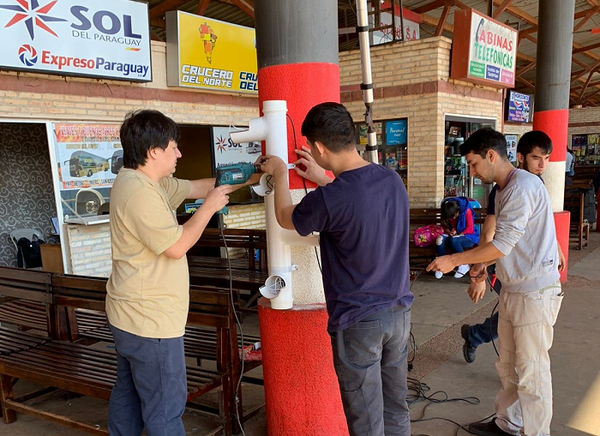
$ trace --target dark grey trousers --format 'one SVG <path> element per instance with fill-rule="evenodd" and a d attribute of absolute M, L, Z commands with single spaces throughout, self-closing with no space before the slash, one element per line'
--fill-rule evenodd
<path fill-rule="evenodd" d="M 410 420 L 408 406 L 406 401 L 407 389 L 407 358 L 408 350 L 407 343 L 410 332 L 410 308 L 403 306 L 398 306 L 376 312 L 345 330 L 331 333 L 334 362 L 340 388 L 345 415 L 351 436 L 410 436 Z"/>

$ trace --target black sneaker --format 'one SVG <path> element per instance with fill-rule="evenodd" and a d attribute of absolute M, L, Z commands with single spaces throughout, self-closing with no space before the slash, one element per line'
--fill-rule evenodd
<path fill-rule="evenodd" d="M 499 428 L 495 422 L 495 418 L 491 421 L 483 423 L 479 422 L 469 424 L 467 430 L 471 433 L 476 435 L 487 436 L 514 436 L 511 434 L 506 432 Z"/>
<path fill-rule="evenodd" d="M 467 363 L 474 363 L 476 356 L 476 348 L 471 345 L 468 340 L 468 333 L 469 325 L 464 323 L 461 328 L 461 335 L 464 340 L 463 351 L 463 356 Z"/>

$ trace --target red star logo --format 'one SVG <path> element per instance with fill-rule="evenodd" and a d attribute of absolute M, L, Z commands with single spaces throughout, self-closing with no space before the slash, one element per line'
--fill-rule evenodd
<path fill-rule="evenodd" d="M 226 146 L 228 143 L 227 138 L 225 138 L 221 136 L 220 135 L 217 139 L 217 151 L 221 152 L 222 153 L 226 150 Z"/>
<path fill-rule="evenodd" d="M 66 19 L 54 17 L 47 15 L 50 10 L 54 7 L 58 0 L 54 0 L 43 6 L 40 5 L 38 0 L 14 0 L 18 5 L 0 5 L 0 9 L 12 10 L 16 12 L 12 19 L 5 25 L 5 28 L 10 27 L 17 23 L 24 21 L 29 34 L 32 40 L 35 38 L 34 28 L 37 27 L 42 29 L 56 37 L 58 36 L 45 22 L 49 22 L 67 21 Z"/>

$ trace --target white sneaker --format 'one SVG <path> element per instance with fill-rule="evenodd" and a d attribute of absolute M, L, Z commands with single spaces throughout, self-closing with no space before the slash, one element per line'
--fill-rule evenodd
<path fill-rule="evenodd" d="M 457 271 L 454 276 L 454 278 L 461 278 L 466 274 L 468 273 L 470 269 L 470 265 L 466 264 L 463 264 L 458 267 Z"/>
<path fill-rule="evenodd" d="M 441 279 L 443 277 L 443 273 L 440 271 L 435 271 L 435 275 L 434 273 L 436 279 Z"/>

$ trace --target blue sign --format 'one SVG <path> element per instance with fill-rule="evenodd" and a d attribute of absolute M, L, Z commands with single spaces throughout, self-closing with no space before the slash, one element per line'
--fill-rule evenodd
<path fill-rule="evenodd" d="M 508 106 L 508 112 L 507 121 L 516 122 L 521 122 L 525 123 L 529 122 L 531 102 L 531 97 L 530 95 L 518 93 L 513 91 L 509 91 Z"/>
<path fill-rule="evenodd" d="M 402 145 L 407 145 L 407 120 L 405 119 L 390 121 L 385 122 L 386 144 L 387 146 Z"/>

